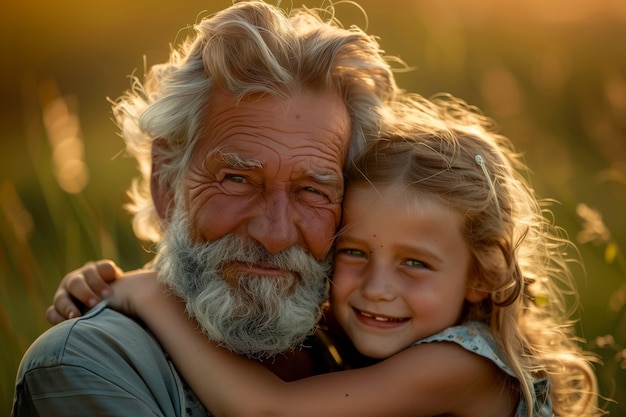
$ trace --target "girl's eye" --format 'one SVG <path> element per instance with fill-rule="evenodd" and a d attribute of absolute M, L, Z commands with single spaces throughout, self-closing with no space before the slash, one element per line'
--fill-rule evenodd
<path fill-rule="evenodd" d="M 339 254 L 343 254 L 348 256 L 359 257 L 366 257 L 366 253 L 364 251 L 356 249 L 346 248 L 345 249 L 341 249 L 336 252 Z"/>
<path fill-rule="evenodd" d="M 414 259 L 407 259 L 405 262 L 405 264 L 413 268 L 423 268 L 430 269 L 430 267 L 427 263 Z"/>

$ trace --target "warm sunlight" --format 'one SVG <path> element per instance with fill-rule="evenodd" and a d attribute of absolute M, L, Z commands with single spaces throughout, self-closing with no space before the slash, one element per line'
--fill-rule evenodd
<path fill-rule="evenodd" d="M 603 362 L 595 367 L 603 394 L 618 402 L 603 405 L 614 415 L 626 414 L 626 223 L 626 0 L 356 0 L 367 14 L 344 1 L 335 0 L 336 12 L 343 24 L 361 26 L 377 37 L 386 55 L 400 58 L 411 70 L 396 72 L 400 88 L 427 96 L 449 92 L 482 109 L 515 144 L 531 170 L 529 181 L 541 197 L 547 199 L 546 212 L 578 246 L 582 263 L 571 266 L 580 292 L 580 335 Z M 232 0 L 187 0 L 180 2 L 155 0 L 61 1 L 4 1 L 0 15 L 0 36 L 3 56 L 0 68 L 0 345 L 5 353 L 0 368 L 0 415 L 5 415 L 10 406 L 16 369 L 26 348 L 48 326 L 44 313 L 62 276 L 90 260 L 112 258 L 128 270 L 149 261 L 152 248 L 143 246 L 133 237 L 131 218 L 122 206 L 128 202 L 126 191 L 137 168 L 126 155 L 111 114 L 111 103 L 131 85 L 130 74 L 142 78 L 145 68 L 167 59 L 171 45 L 184 39 L 196 21 L 232 4 Z M 266 0 L 285 5 L 327 6 L 331 0 Z"/>

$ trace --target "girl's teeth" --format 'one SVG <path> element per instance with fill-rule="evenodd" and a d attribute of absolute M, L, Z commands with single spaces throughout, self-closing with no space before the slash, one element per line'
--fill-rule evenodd
<path fill-rule="evenodd" d="M 384 322 L 391 321 L 395 319 L 381 317 L 372 315 L 364 312 L 361 312 L 362 315 L 368 318 L 375 319 L 373 320 Z"/>

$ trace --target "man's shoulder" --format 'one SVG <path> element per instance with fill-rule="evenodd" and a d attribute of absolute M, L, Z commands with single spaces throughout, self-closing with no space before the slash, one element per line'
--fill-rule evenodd
<path fill-rule="evenodd" d="M 197 406 L 198 413 L 185 412 L 194 404 L 185 396 L 184 386 L 155 338 L 138 322 L 106 307 L 106 303 L 102 303 L 80 318 L 64 322 L 48 330 L 33 343 L 24 356 L 17 375 L 13 416 L 38 415 L 60 416 L 65 415 L 110 415 L 125 416 L 148 415 L 179 416 L 184 415 L 206 415 L 203 409 Z"/>
<path fill-rule="evenodd" d="M 81 317 L 61 323 L 47 330 L 31 345 L 23 359 L 23 366 L 29 368 L 47 366 L 53 366 L 61 364 L 78 365 L 85 360 L 92 362 L 103 356 L 110 358 L 112 353 L 127 355 L 141 346 L 144 352 L 146 348 L 151 348 L 157 351 L 161 351 L 159 345 L 151 335 L 142 325 L 131 318 L 106 307 L 106 302 L 103 302 Z"/>

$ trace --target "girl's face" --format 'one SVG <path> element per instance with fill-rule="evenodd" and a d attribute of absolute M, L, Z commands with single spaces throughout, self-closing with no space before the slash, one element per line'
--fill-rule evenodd
<path fill-rule="evenodd" d="M 411 199 L 399 200 L 399 187 L 385 187 L 375 190 L 369 185 L 350 187 L 345 197 L 343 223 L 337 244 L 334 274 L 331 290 L 331 299 L 336 318 L 361 353 L 373 358 L 385 358 L 406 348 L 416 341 L 427 337 L 457 323 L 465 300 L 478 302 L 482 293 L 467 287 L 470 253 L 461 233 L 463 217 L 428 194 L 420 194 Z"/>

